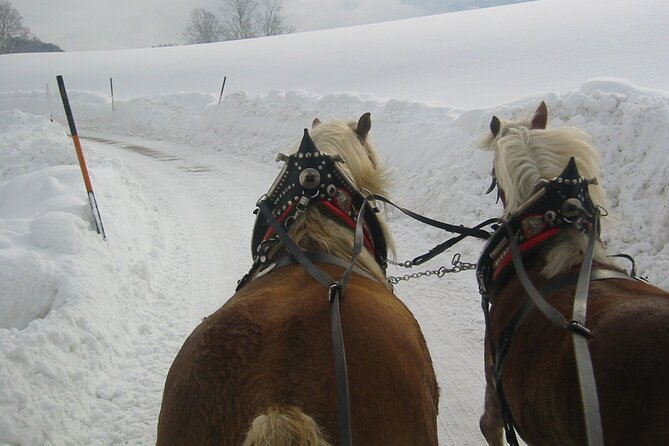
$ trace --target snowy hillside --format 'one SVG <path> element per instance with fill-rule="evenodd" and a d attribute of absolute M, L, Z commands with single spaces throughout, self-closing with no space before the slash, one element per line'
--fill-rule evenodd
<path fill-rule="evenodd" d="M 272 90 L 302 90 L 321 95 L 337 92 L 361 92 L 385 99 L 421 101 L 461 108 L 482 107 L 507 103 L 532 94 L 572 90 L 588 79 L 602 76 L 623 78 L 638 85 L 669 91 L 669 60 L 667 47 L 669 23 L 669 8 L 664 0 L 542 0 L 532 2 L 347 28 L 222 43 L 152 49 L 31 55 L 25 54 L 3 56 L 0 66 L 0 91 L 33 91 L 53 82 L 56 74 L 63 74 L 72 88 L 110 95 L 109 78 L 113 78 L 115 94 L 120 100 L 176 92 L 194 92 L 217 94 L 226 75 L 226 91 L 263 95 Z"/>
<path fill-rule="evenodd" d="M 61 55 L 0 56 L 0 435 L 0 445 L 153 445 L 164 379 L 174 355 L 195 325 L 231 297 L 237 280 L 250 267 L 250 238 L 255 200 L 268 189 L 279 169 L 273 157 L 297 143 L 312 119 L 354 118 L 370 110 L 373 138 L 394 175 L 393 197 L 405 206 L 449 222 L 471 224 L 502 213 L 493 196 L 483 195 L 490 181 L 491 154 L 476 147 L 493 114 L 508 118 L 533 110 L 541 99 L 548 103 L 551 127 L 574 125 L 590 132 L 603 155 L 601 179 L 618 222 L 604 233 L 611 251 L 632 254 L 642 275 L 669 290 L 669 177 L 669 96 L 666 81 L 666 47 L 634 47 L 635 42 L 669 42 L 668 10 L 662 1 L 620 2 L 607 9 L 601 0 L 578 4 L 593 21 L 568 28 L 574 1 L 548 1 L 378 25 L 238 43 L 178 49 L 179 61 L 169 49 Z M 471 271 L 438 279 L 433 277 L 400 283 L 395 290 L 415 314 L 427 338 L 441 387 L 439 433 L 442 444 L 482 445 L 478 424 L 483 398 L 482 340 L 484 327 L 474 275 Z M 51 92 L 51 112 L 44 88 L 63 69 L 108 239 L 106 243 L 95 233 L 83 184 L 57 95 Z M 395 45 L 398 54 L 416 54 L 387 70 L 388 58 L 370 54 L 355 76 L 344 68 L 350 53 L 326 51 L 309 66 L 284 41 L 315 51 L 318 42 L 367 41 L 373 51 L 378 34 L 406 45 Z M 245 78 L 244 87 L 232 88 L 219 106 L 201 76 L 213 66 L 190 58 L 199 54 L 208 61 L 245 44 L 255 49 L 247 59 L 229 58 L 231 79 Z M 448 236 L 391 212 L 389 218 L 401 261 L 421 253 Z M 135 92 L 111 106 L 103 87 L 92 88 L 114 61 Z M 466 54 L 471 82 L 433 90 L 436 80 L 452 78 L 444 66 L 429 65 L 437 59 L 456 60 L 453 47 Z M 539 15 L 552 53 L 539 57 L 536 39 L 521 38 L 517 27 L 506 33 L 505 20 L 527 20 L 535 25 Z M 426 265 L 431 269 L 448 264 L 456 251 L 467 261 L 475 261 L 483 245 L 469 240 Z M 271 60 L 273 79 L 292 79 L 298 62 L 304 73 L 286 88 L 263 90 L 259 72 Z M 499 55 L 488 54 L 482 37 L 502 33 L 519 37 Z M 590 34 L 586 45 L 587 63 L 564 55 L 586 28 Z M 183 71 L 189 93 L 161 76 L 166 63 Z M 442 43 L 425 37 L 433 30 L 454 33 L 458 43 L 444 51 Z M 636 27 L 634 35 L 618 35 L 616 25 L 626 13 Z M 500 59 L 519 65 L 512 78 L 501 80 Z"/>

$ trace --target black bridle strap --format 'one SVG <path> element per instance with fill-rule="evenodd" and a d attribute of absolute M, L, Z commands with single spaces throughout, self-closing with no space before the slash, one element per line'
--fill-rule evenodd
<path fill-rule="evenodd" d="M 336 381 L 338 400 L 338 409 L 339 445 L 344 446 L 352 446 L 352 437 L 350 411 L 350 399 L 346 361 L 345 349 L 341 324 L 340 301 L 349 282 L 351 274 L 364 246 L 364 211 L 358 213 L 354 235 L 353 251 L 351 261 L 338 282 L 333 280 L 329 275 L 317 267 L 299 248 L 290 238 L 284 229 L 274 218 L 270 210 L 262 198 L 256 205 L 263 214 L 288 251 L 312 277 L 328 289 L 331 306 L 331 329 Z M 371 200 L 371 196 L 366 196 L 365 201 Z"/>
<path fill-rule="evenodd" d="M 420 265 L 430 260 L 471 235 L 469 234 L 463 234 L 451 238 L 436 246 L 426 253 L 417 257 L 412 260 L 412 265 Z M 474 231 L 481 230 L 481 232 L 487 234 L 488 239 L 490 237 L 489 233 L 480 229 L 486 226 L 499 222 L 499 219 L 496 218 L 490 219 L 478 224 L 472 228 L 466 228 Z M 481 238 L 476 235 L 473 235 L 474 237 Z"/>
<path fill-rule="evenodd" d="M 369 196 L 369 198 L 389 204 L 407 215 L 419 221 L 428 225 L 454 233 L 470 236 L 486 240 L 490 237 L 490 233 L 481 229 L 483 224 L 477 226 L 473 228 L 466 227 L 461 225 L 455 225 L 439 221 L 422 215 L 400 206 L 393 202 L 389 199 L 381 195 L 374 194 Z M 497 221 L 499 219 L 491 219 L 490 222 Z"/>
<path fill-rule="evenodd" d="M 453 233 L 461 234 L 451 238 L 436 246 L 426 253 L 415 257 L 411 262 L 412 266 L 420 265 L 435 257 L 467 237 L 474 237 L 485 240 L 489 239 L 491 234 L 481 228 L 500 221 L 496 218 L 487 220 L 471 228 L 460 225 L 455 225 L 439 221 L 422 215 L 400 206 L 389 199 L 381 195 L 371 195 L 367 198 L 383 202 L 392 206 L 399 210 L 406 215 L 422 223 Z"/>

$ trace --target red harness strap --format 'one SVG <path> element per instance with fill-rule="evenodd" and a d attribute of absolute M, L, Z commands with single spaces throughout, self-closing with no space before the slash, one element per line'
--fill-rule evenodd
<path fill-rule="evenodd" d="M 279 223 L 283 223 L 283 222 L 287 217 L 291 213 L 295 206 L 295 204 L 292 204 L 278 217 L 277 222 Z M 273 228 L 270 226 L 267 230 L 262 240 L 263 241 L 264 241 L 270 238 L 274 232 Z"/>
<path fill-rule="evenodd" d="M 355 231 L 356 225 L 355 221 L 349 216 L 339 208 L 330 202 L 325 200 L 321 200 L 320 203 L 324 205 L 326 209 L 341 220 L 348 226 Z M 375 247 L 366 225 L 363 227 L 364 237 L 364 244 L 372 253 L 376 253 Z M 358 212 L 364 212 L 364 209 L 362 209 Z"/>
<path fill-rule="evenodd" d="M 552 228 L 542 232 L 523 243 L 519 247 L 521 255 L 522 255 L 534 249 L 541 244 L 549 240 L 558 235 L 560 228 Z M 508 250 L 504 252 L 499 261 L 496 261 L 497 265 L 494 270 L 492 278 L 496 280 L 506 268 L 510 266 L 512 262 L 512 253 Z"/>
<path fill-rule="evenodd" d="M 338 207 L 326 200 L 321 200 L 320 203 L 324 205 L 329 212 L 339 219 L 351 229 L 355 231 L 356 225 L 355 221 Z M 366 226 L 363 228 L 364 234 L 364 243 L 366 248 L 370 250 L 370 252 L 375 253 L 376 252 L 372 238 Z M 294 204 L 286 209 L 277 219 L 277 223 L 282 223 L 291 213 L 295 206 Z M 265 234 L 262 240 L 264 241 L 271 237 L 274 232 L 271 226 Z M 364 210 L 360 210 L 362 213 Z"/>

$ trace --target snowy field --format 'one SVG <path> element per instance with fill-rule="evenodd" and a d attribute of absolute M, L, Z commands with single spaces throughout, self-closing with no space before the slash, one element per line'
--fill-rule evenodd
<path fill-rule="evenodd" d="M 468 225 L 502 214 L 492 195 L 483 194 L 490 182 L 491 154 L 476 148 L 493 114 L 506 119 L 532 111 L 542 99 L 549 105 L 549 127 L 576 125 L 591 134 L 602 154 L 602 181 L 617 221 L 603 233 L 612 253 L 624 252 L 635 256 L 640 273 L 657 285 L 669 290 L 669 77 L 669 9 L 663 0 L 606 2 L 545 1 L 375 25 L 249 41 L 176 48 L 106 52 L 0 56 L 0 445 L 153 445 L 165 375 L 178 349 L 199 320 L 224 304 L 251 263 L 250 244 L 254 204 L 279 172 L 273 157 L 297 143 L 313 118 L 358 118 L 363 112 L 372 112 L 372 138 L 394 174 L 393 198 L 404 206 L 445 221 Z M 484 389 L 482 351 L 483 321 L 474 274 L 470 272 L 400 282 L 395 291 L 412 310 L 426 335 L 441 388 L 439 434 L 442 445 L 483 445 L 478 429 Z M 64 74 L 107 235 L 107 243 L 95 232 L 81 176 L 55 87 L 55 75 Z M 401 260 L 415 257 L 450 236 L 390 211 L 388 216 Z M 429 269 L 448 266 L 454 252 L 474 263 L 483 245 L 478 241 L 466 241 L 426 265 Z M 128 89 L 112 107 L 106 89 L 111 75 Z M 219 106 L 215 90 L 223 64 L 232 86 Z M 380 34 L 394 50 L 384 52 Z M 50 106 L 44 87 L 50 83 Z M 391 276 L 407 272 L 391 268 Z"/>

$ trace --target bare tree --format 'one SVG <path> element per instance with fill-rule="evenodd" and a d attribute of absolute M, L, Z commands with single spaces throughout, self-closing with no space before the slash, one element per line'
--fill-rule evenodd
<path fill-rule="evenodd" d="M 183 34 L 188 44 L 210 43 L 222 40 L 223 34 L 223 30 L 221 22 L 215 14 L 203 8 L 196 8 L 191 11 L 190 20 Z"/>
<path fill-rule="evenodd" d="M 22 18 L 18 11 L 13 7 L 9 1 L 3 0 L 0 3 L 0 53 L 7 53 L 12 52 L 12 47 L 17 40 L 24 39 L 28 39 L 32 37 L 30 30 L 22 22 Z"/>
<path fill-rule="evenodd" d="M 265 7 L 262 25 L 262 33 L 266 36 L 271 36 L 289 33 L 296 31 L 293 27 L 288 26 L 284 24 L 284 18 L 281 14 L 282 6 L 279 0 L 264 0 Z"/>
<path fill-rule="evenodd" d="M 257 26 L 259 17 L 255 0 L 224 0 L 221 8 L 222 16 L 223 30 L 226 40 L 235 40 L 252 38 L 258 36 Z"/>
<path fill-rule="evenodd" d="M 262 36 L 268 36 L 294 32 L 294 28 L 288 26 L 284 24 L 284 17 L 280 15 L 282 7 L 280 0 L 263 0 L 264 9 L 262 14 L 258 12 L 259 5 L 257 0 L 223 0 L 223 4 L 221 8 L 223 31 L 226 40 L 235 40 L 244 39 Z"/>

